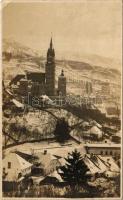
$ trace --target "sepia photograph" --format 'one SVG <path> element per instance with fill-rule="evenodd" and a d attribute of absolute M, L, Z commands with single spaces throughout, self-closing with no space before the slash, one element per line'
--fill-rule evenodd
<path fill-rule="evenodd" d="M 74 0 L 69 1 L 65 0 L 39 1 L 6 1 L 2 1 L 2 114 L 2 197 L 6 199 L 23 198 L 55 198 L 67 198 L 106 199 L 121 199 L 122 193 L 122 120 L 122 98 L 121 94 L 122 88 L 122 0 Z"/>

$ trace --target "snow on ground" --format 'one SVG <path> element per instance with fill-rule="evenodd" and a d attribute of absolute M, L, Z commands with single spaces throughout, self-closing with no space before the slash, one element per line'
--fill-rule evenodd
<path fill-rule="evenodd" d="M 12 151 L 16 151 L 15 150 L 29 153 L 42 152 L 44 152 L 44 150 L 48 150 L 46 151 L 50 153 L 53 155 L 61 156 L 62 157 L 66 157 L 68 153 L 69 152 L 74 151 L 72 150 L 76 149 L 80 150 L 83 155 L 85 153 L 85 149 L 83 145 L 79 145 L 75 142 L 72 140 L 70 140 L 67 142 L 63 145 L 62 145 L 59 143 L 55 141 L 52 142 L 44 141 L 32 143 L 27 143 L 19 145 L 14 146 L 6 149 L 5 151 L 5 155 L 6 155 Z"/>

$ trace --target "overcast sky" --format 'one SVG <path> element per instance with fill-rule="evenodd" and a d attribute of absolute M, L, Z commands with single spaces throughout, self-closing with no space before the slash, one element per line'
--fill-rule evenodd
<path fill-rule="evenodd" d="M 12 38 L 17 41 L 32 48 L 36 49 L 42 52 L 42 50 L 46 51 L 49 44 L 50 37 L 52 31 L 54 45 L 56 52 L 62 52 L 64 56 L 71 53 L 82 54 L 95 54 L 99 55 L 118 59 L 121 58 L 121 28 L 122 12 L 121 14 L 122 6 L 120 0 L 82 0 L 81 3 L 76 2 L 72 3 L 69 2 L 65 3 L 59 3 L 54 2 L 52 3 L 15 3 L 11 3 L 4 7 L 3 12 L 3 38 Z"/>

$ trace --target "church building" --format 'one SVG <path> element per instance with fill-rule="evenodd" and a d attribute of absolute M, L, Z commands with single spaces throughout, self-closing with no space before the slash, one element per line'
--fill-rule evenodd
<path fill-rule="evenodd" d="M 30 91 L 31 96 L 40 96 L 45 94 L 50 97 L 52 98 L 54 96 L 61 94 L 62 96 L 66 96 L 66 78 L 65 78 L 63 70 L 62 70 L 61 74 L 58 78 L 58 86 L 59 87 L 55 88 L 56 79 L 55 74 L 56 67 L 55 62 L 55 51 L 53 47 L 53 44 L 52 39 L 51 37 L 50 45 L 48 49 L 47 54 L 45 68 L 45 73 L 42 73 L 40 70 L 36 71 L 26 71 L 25 78 L 24 76 L 22 80 L 22 76 L 18 81 L 18 78 L 16 83 L 14 82 L 15 85 L 19 85 L 18 91 L 18 93 L 22 96 L 27 96 Z M 19 84 L 18 83 L 19 81 Z"/>

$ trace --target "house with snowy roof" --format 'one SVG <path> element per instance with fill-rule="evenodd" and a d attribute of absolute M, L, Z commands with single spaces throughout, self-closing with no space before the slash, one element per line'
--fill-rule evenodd
<path fill-rule="evenodd" d="M 59 159 L 55 156 L 47 152 L 47 150 L 44 150 L 44 152 L 35 153 L 34 155 L 37 157 L 38 166 L 40 167 L 37 167 L 42 169 L 42 174 L 45 175 L 49 174 L 56 170 L 61 164 L 59 161 Z"/>
<path fill-rule="evenodd" d="M 89 170 L 87 173 L 88 173 L 88 175 L 95 177 L 96 175 L 100 175 L 102 174 L 107 177 L 114 178 L 112 177 L 117 177 L 119 175 L 120 171 L 120 170 L 114 159 L 110 156 L 105 157 L 105 156 L 90 154 L 86 154 L 83 159 Z"/>
<path fill-rule="evenodd" d="M 28 162 L 17 154 L 15 153 L 8 153 L 10 154 L 6 155 L 2 162 L 3 172 L 3 181 L 14 182 L 12 181 L 16 182 L 18 181 L 20 177 L 24 177 L 25 175 L 29 175 L 31 172 L 32 164 Z"/>
<path fill-rule="evenodd" d="M 83 131 L 83 137 L 90 137 L 94 139 L 99 140 L 102 138 L 103 134 L 102 129 L 101 131 L 101 127 L 100 129 L 97 125 L 94 125 L 87 130 L 88 131 Z"/>

